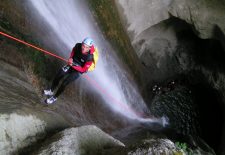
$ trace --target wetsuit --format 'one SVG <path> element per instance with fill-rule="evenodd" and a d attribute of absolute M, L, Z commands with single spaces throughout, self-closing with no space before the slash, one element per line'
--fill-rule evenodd
<path fill-rule="evenodd" d="M 93 62 L 93 58 L 94 46 L 92 46 L 88 53 L 89 54 L 82 54 L 82 52 L 81 48 L 82 44 L 81 43 L 77 43 L 73 49 L 70 56 L 73 60 L 73 66 L 71 66 L 67 65 L 65 68 L 65 66 L 61 69 L 59 71 L 54 79 L 52 83 L 51 89 L 53 92 L 58 85 L 61 79 L 63 79 L 63 80 L 57 91 L 55 95 L 55 97 L 58 97 L 64 90 L 67 85 L 77 79 L 80 75 L 81 74 L 87 72 L 89 67 L 90 67 Z"/>

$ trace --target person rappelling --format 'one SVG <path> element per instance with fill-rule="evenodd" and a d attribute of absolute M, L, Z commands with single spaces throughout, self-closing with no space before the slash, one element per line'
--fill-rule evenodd
<path fill-rule="evenodd" d="M 80 75 L 81 74 L 94 70 L 95 67 L 98 59 L 98 51 L 96 47 L 94 46 L 93 41 L 92 39 L 87 37 L 81 42 L 83 43 L 78 43 L 73 47 L 72 51 L 68 60 L 68 64 L 64 66 L 59 70 L 54 79 L 50 88 L 45 90 L 44 91 L 44 95 L 48 96 L 48 97 L 45 101 L 46 104 L 52 104 L 56 101 L 60 94 L 64 91 L 66 86 L 70 83 L 76 80 Z M 54 92 L 57 87 L 59 88 L 57 90 L 54 95 Z M 62 81 L 60 85 L 59 84 L 60 81 Z"/>

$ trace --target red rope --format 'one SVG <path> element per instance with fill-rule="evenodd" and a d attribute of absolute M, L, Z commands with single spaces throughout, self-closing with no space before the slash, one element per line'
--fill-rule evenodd
<path fill-rule="evenodd" d="M 123 107 L 123 109 L 127 110 L 134 113 L 138 116 L 141 117 L 143 114 L 135 112 L 136 111 L 131 111 L 131 109 L 126 106 L 119 101 L 117 100 L 108 93 L 100 86 L 94 81 L 86 75 L 84 75 L 85 78 L 97 88 L 105 94 L 113 101 L 115 102 L 113 103 L 117 103 L 120 107 Z M 67 60 L 61 57 L 50 52 L 38 47 L 24 41 L 9 35 L 0 31 L 0 34 L 11 39 L 26 45 L 38 50 L 39 51 L 43 52 L 48 55 L 50 55 L 57 58 L 62 60 L 66 62 L 67 62 Z"/>
<path fill-rule="evenodd" d="M 26 45 L 38 50 L 43 52 L 47 54 L 62 60 L 67 62 L 67 60 L 61 57 L 50 52 L 38 47 L 24 41 L 16 38 L 7 34 L 0 31 L 0 34 L 11 39 Z"/>

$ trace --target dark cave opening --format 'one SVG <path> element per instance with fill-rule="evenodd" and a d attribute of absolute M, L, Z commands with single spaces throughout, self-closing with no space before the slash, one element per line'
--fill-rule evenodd
<path fill-rule="evenodd" d="M 212 147 L 217 154 L 221 154 L 223 150 L 224 140 L 223 141 L 224 130 L 225 104 L 222 98 L 223 93 L 224 92 L 220 91 L 224 89 L 214 89 L 212 83 L 209 82 L 209 78 L 213 79 L 213 81 L 217 81 L 219 78 L 219 74 L 225 74 L 225 52 L 223 48 L 222 44 L 219 40 L 213 39 L 202 39 L 197 36 L 195 31 L 191 25 L 186 23 L 186 28 L 176 33 L 179 41 L 179 45 L 177 49 L 177 53 L 181 52 L 185 52 L 192 58 L 188 61 L 194 62 L 194 66 L 189 72 L 185 74 L 184 83 L 187 83 L 191 89 L 195 100 L 194 100 L 198 108 L 198 114 L 200 129 L 200 137 L 205 140 L 208 145 Z M 218 35 L 218 27 L 215 27 L 215 36 Z M 207 77 L 208 75 L 204 74 L 203 70 L 207 71 L 211 77 Z M 223 32 L 220 36 L 224 36 Z M 175 20 L 180 20 L 179 18 Z"/>
<path fill-rule="evenodd" d="M 172 80 L 176 80 L 177 85 L 187 86 L 192 91 L 192 95 L 194 99 L 194 103 L 197 107 L 198 114 L 199 130 L 200 130 L 198 135 L 218 154 L 225 151 L 224 144 L 225 146 L 225 104 L 223 98 L 224 94 L 223 90 L 225 89 L 222 84 L 223 80 L 221 82 L 221 74 L 225 76 L 225 50 L 222 42 L 217 38 L 225 38 L 225 36 L 222 32 L 219 27 L 215 25 L 213 31 L 212 38 L 208 39 L 202 39 L 198 37 L 198 32 L 193 25 L 189 24 L 185 21 L 175 17 L 171 16 L 171 18 L 164 21 L 159 24 L 168 28 L 172 27 L 176 35 L 177 40 L 177 44 L 176 51 L 174 54 L 175 58 L 173 64 L 168 64 L 172 66 L 175 64 L 181 68 L 181 70 L 175 73 L 173 77 L 162 77 L 162 81 L 158 81 L 154 82 L 155 84 L 164 85 L 163 83 L 168 83 L 165 81 Z M 178 133 L 174 133 L 177 140 L 192 141 L 182 135 L 175 135 Z M 151 103 L 154 98 L 154 92 L 147 95 L 150 99 L 146 100 Z M 153 84 L 149 84 L 148 88 L 146 92 L 152 92 Z M 182 53 L 183 54 L 187 55 L 187 57 L 182 57 Z M 182 67 L 182 65 L 187 66 L 184 70 Z M 173 131 L 168 133 L 171 137 Z M 219 87 L 217 82 L 222 83 Z M 214 86 L 217 85 L 217 88 Z M 178 61 L 183 60 L 185 61 Z"/>
<path fill-rule="evenodd" d="M 208 145 L 209 145 L 213 148 L 216 153 L 219 153 L 221 148 L 222 137 L 224 124 L 224 104 L 221 100 L 221 97 L 219 93 L 208 85 L 203 83 L 199 83 L 195 85 L 193 85 L 193 93 L 195 100 L 196 105 L 197 103 L 198 110 L 198 114 L 200 129 L 200 134 L 199 136 L 206 141 Z"/>

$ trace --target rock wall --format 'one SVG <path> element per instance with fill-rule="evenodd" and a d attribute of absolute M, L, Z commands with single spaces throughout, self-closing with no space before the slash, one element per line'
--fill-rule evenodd
<path fill-rule="evenodd" d="M 195 30 L 197 35 L 201 38 L 212 38 L 223 39 L 216 35 L 215 36 L 215 31 L 219 31 L 224 34 L 225 32 L 225 23 L 224 19 L 225 13 L 225 1 L 221 0 L 209 1 L 211 0 L 200 0 L 197 2 L 192 0 L 188 1 L 184 0 L 172 0 L 168 7 L 168 12 L 174 16 L 184 20 L 188 23 L 192 25 L 194 30 Z"/>
<path fill-rule="evenodd" d="M 19 152 L 19 149 L 21 149 L 30 145 L 31 144 L 36 142 L 37 140 L 46 135 L 46 127 L 47 123 L 44 121 L 37 118 L 36 116 L 32 115 L 21 115 L 14 113 L 10 113 L 12 114 L 0 114 L 0 125 L 1 123 L 0 136 L 1 141 L 0 144 L 0 154 L 12 154 L 16 152 Z"/>
<path fill-rule="evenodd" d="M 120 0 L 116 1 L 121 18 L 130 37 L 133 46 L 142 62 L 148 69 L 151 74 L 149 74 L 151 80 L 161 81 L 160 80 L 173 76 L 178 73 L 189 70 L 191 61 L 183 58 L 188 56 L 184 53 L 174 56 L 178 46 L 182 44 L 180 36 L 180 33 L 184 33 L 185 30 L 192 31 L 197 36 L 203 39 L 210 38 L 216 39 L 220 41 L 224 49 L 225 41 L 224 37 L 225 29 L 225 21 L 223 20 L 225 16 L 225 8 L 224 1 L 211 1 L 203 0 L 196 2 L 192 1 L 160 0 L 145 0 L 141 1 L 135 0 L 131 1 L 127 0 Z"/>
<path fill-rule="evenodd" d="M 70 125 L 61 117 L 56 114 L 48 112 L 48 109 L 43 110 L 42 108 L 44 108 L 41 104 L 40 100 L 33 88 L 28 81 L 25 72 L 21 71 L 16 67 L 8 64 L 1 60 L 0 63 L 1 68 L 0 73 L 0 122 L 0 154 L 11 154 L 21 152 L 24 148 L 28 148 L 27 149 L 33 145 L 39 140 L 43 138 L 51 132 L 54 132 L 58 130 L 62 130 Z M 29 95 L 29 97 L 26 96 Z"/>
<path fill-rule="evenodd" d="M 165 138 L 152 138 L 146 139 L 140 142 L 125 146 L 122 142 L 112 137 L 95 126 L 93 125 L 84 126 L 75 128 L 69 128 L 63 131 L 56 134 L 44 142 L 40 148 L 34 154 L 42 155 L 59 154 L 75 154 L 90 155 L 88 154 L 97 155 L 122 155 L 129 154 L 127 155 L 148 154 L 184 154 L 188 153 L 193 154 L 215 154 L 212 150 L 208 149 L 206 152 L 200 148 L 190 149 L 178 147 L 177 145 L 170 140 Z"/>
<path fill-rule="evenodd" d="M 146 87 L 144 90 L 149 93 L 147 95 L 151 94 L 152 87 L 154 83 L 161 83 L 166 80 L 180 77 L 180 75 L 184 75 L 182 83 L 187 82 L 192 85 L 196 86 L 201 83 L 201 85 L 208 85 L 204 88 L 211 87 L 217 95 L 219 96 L 213 99 L 219 109 L 222 109 L 220 123 L 223 128 L 218 137 L 223 137 L 218 139 L 220 147 L 220 153 L 225 151 L 223 147 L 225 143 L 224 139 L 225 127 L 224 123 L 225 113 L 224 75 L 225 63 L 224 64 L 225 56 L 225 0 L 219 0 L 212 1 L 206 0 L 195 1 L 179 0 L 144 0 L 140 1 L 136 0 L 131 1 L 127 0 L 118 0 L 116 2 L 121 18 L 128 33 L 133 46 L 143 65 L 147 68 L 148 72 L 147 74 L 149 81 L 146 80 Z M 210 107 L 213 105 L 206 100 L 204 100 L 205 105 L 199 104 L 204 110 L 206 114 L 208 112 L 213 112 L 213 108 L 206 109 L 206 107 Z M 203 95 L 208 91 L 205 89 L 199 89 L 202 90 L 206 90 L 206 92 L 202 91 L 202 98 L 207 98 Z"/>
<path fill-rule="evenodd" d="M 157 1 L 157 0 L 146 0 L 140 1 L 136 0 L 132 1 L 124 0 L 116 1 L 122 19 L 126 29 L 130 37 L 133 46 L 138 56 L 141 60 L 142 64 L 147 68 L 148 72 L 147 76 L 149 77 L 149 81 L 146 81 L 147 83 L 153 81 L 161 80 L 165 79 L 165 75 L 172 76 L 179 71 L 179 68 L 173 66 L 178 66 L 175 61 L 172 65 L 168 65 L 172 61 L 174 61 L 173 54 L 177 45 L 177 40 L 175 31 L 173 25 L 168 22 L 170 16 L 167 9 L 169 3 L 161 0 Z"/>
<path fill-rule="evenodd" d="M 157 24 L 171 17 L 171 15 L 178 18 L 183 20 L 192 25 L 194 30 L 195 30 L 197 35 L 202 38 L 213 38 L 222 39 L 218 36 L 215 36 L 215 30 L 218 28 L 224 35 L 225 31 L 225 21 L 223 20 L 225 15 L 225 2 L 221 0 L 212 1 L 206 0 L 201 0 L 197 2 L 192 0 L 191 1 L 181 0 L 145 0 L 141 1 L 135 0 L 131 1 L 127 0 L 117 0 L 117 5 L 122 18 L 127 26 L 127 31 L 131 34 L 133 34 L 132 41 L 141 33 L 152 26 Z"/>
<path fill-rule="evenodd" d="M 137 0 L 130 1 L 128 0 L 118 0 L 116 2 L 119 8 L 120 13 L 124 15 L 120 16 L 127 22 L 124 23 L 128 26 L 126 27 L 130 34 L 132 34 L 132 40 L 138 36 L 141 33 L 150 27 L 156 24 L 157 24 L 163 20 L 168 19 L 169 17 L 168 10 L 167 12 L 166 6 L 162 0 L 142 0 L 141 2 Z"/>
<path fill-rule="evenodd" d="M 115 139 L 101 130 L 95 126 L 91 125 L 87 126 L 84 126 L 76 128 L 70 128 L 58 133 L 42 144 L 44 144 L 37 153 L 37 154 L 41 155 L 62 154 L 84 154 L 82 155 L 89 154 L 101 154 L 105 150 L 116 147 L 125 147 L 125 145 L 121 142 Z"/>

